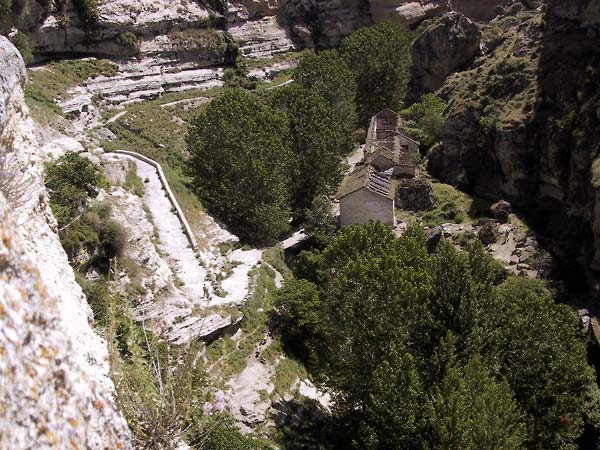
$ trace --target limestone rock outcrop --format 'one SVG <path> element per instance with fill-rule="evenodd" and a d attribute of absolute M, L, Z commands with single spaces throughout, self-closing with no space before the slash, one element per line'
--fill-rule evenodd
<path fill-rule="evenodd" d="M 401 23 L 407 25 L 412 25 L 420 22 L 425 19 L 441 15 L 450 11 L 450 5 L 448 0 L 370 0 L 370 11 L 372 19 L 375 23 L 387 21 L 391 21 Z"/>
<path fill-rule="evenodd" d="M 490 200 L 506 199 L 518 209 L 528 212 L 540 232 L 548 237 L 554 252 L 564 264 L 562 270 L 582 283 L 581 276 L 600 262 L 600 191 L 592 182 L 592 166 L 600 155 L 600 78 L 595 68 L 600 67 L 600 51 L 591 36 L 597 36 L 600 19 L 595 3 L 587 0 L 559 1 L 548 1 L 544 12 L 521 12 L 513 27 L 507 30 L 502 44 L 467 70 L 450 77 L 439 93 L 449 102 L 442 146 L 429 155 L 429 167 L 433 174 L 445 182 L 460 186 Z"/>
<path fill-rule="evenodd" d="M 499 9 L 513 2 L 511 0 L 451 0 L 452 8 L 453 10 L 461 13 L 473 20 L 478 21 L 489 21 L 498 15 Z"/>
<path fill-rule="evenodd" d="M 48 206 L 43 179 L 44 151 L 34 133 L 35 127 L 28 115 L 23 96 L 24 66 L 15 48 L 5 38 L 0 36 L 0 64 L 1 68 L 0 99 L 0 218 L 0 428 L 0 448 L 15 449 L 85 448 L 102 450 L 106 448 L 131 449 L 130 433 L 124 419 L 117 410 L 113 398 L 114 387 L 108 375 L 108 353 L 106 342 L 95 333 L 90 325 L 91 311 L 79 286 L 55 231 L 56 224 Z"/>
<path fill-rule="evenodd" d="M 452 12 L 445 15 L 427 29 L 416 39 L 411 48 L 413 63 L 408 97 L 410 101 L 417 101 L 422 94 L 435 91 L 440 88 L 447 77 L 451 74 L 469 64 L 480 51 L 481 32 L 476 24 L 460 13 Z"/>

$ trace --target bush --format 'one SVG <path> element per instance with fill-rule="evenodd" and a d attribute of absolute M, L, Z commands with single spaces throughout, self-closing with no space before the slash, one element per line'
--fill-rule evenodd
<path fill-rule="evenodd" d="M 425 94 L 421 99 L 419 103 L 414 104 L 400 113 L 403 118 L 408 121 L 407 127 L 414 127 L 413 134 L 424 144 L 429 147 L 441 139 L 445 120 L 443 114 L 447 106 L 445 102 L 433 94 Z"/>
<path fill-rule="evenodd" d="M 98 193 L 97 188 L 105 182 L 98 166 L 76 153 L 69 152 L 59 158 L 56 162 L 50 163 L 46 166 L 46 184 L 50 197 L 50 206 L 58 222 L 59 227 L 63 227 L 70 220 L 82 211 L 89 198 L 95 198 Z"/>
<path fill-rule="evenodd" d="M 118 44 L 127 48 L 134 54 L 139 53 L 140 47 L 140 42 L 138 37 L 133 33 L 128 31 L 120 34 L 116 39 Z"/>
<path fill-rule="evenodd" d="M 117 222 L 111 219 L 103 224 L 100 232 L 101 242 L 105 256 L 109 258 L 117 257 L 122 255 L 128 241 L 128 236 L 126 230 Z"/>
<path fill-rule="evenodd" d="M 79 16 L 84 24 L 84 25 L 89 26 L 96 24 L 99 18 L 99 14 L 96 0 L 74 0 L 74 3 L 77 10 Z"/>
<path fill-rule="evenodd" d="M 19 31 L 15 35 L 12 39 L 12 42 L 19 51 L 20 52 L 26 66 L 33 62 L 33 55 L 30 46 L 29 38 L 26 34 Z"/>

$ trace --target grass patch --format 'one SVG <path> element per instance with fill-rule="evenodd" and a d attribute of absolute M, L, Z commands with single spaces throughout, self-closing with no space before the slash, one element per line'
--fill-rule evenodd
<path fill-rule="evenodd" d="M 270 265 L 282 275 L 284 279 L 290 279 L 293 275 L 291 271 L 285 262 L 283 249 L 280 244 L 276 246 L 263 252 L 263 260 Z"/>
<path fill-rule="evenodd" d="M 129 169 L 126 175 L 124 187 L 135 194 L 136 196 L 140 197 L 144 197 L 144 184 L 137 174 L 137 167 L 134 163 Z"/>
<path fill-rule="evenodd" d="M 432 183 L 432 186 L 437 206 L 432 210 L 418 214 L 424 226 L 434 227 L 449 222 L 458 223 L 462 223 L 468 220 L 475 220 L 469 214 L 473 209 L 473 199 L 466 194 L 449 185 L 440 183 Z"/>
<path fill-rule="evenodd" d="M 279 361 L 279 363 L 276 367 L 275 377 L 273 381 L 276 393 L 281 396 L 288 392 L 293 383 L 298 379 L 303 379 L 307 378 L 308 374 L 304 366 L 293 359 L 284 358 Z"/>

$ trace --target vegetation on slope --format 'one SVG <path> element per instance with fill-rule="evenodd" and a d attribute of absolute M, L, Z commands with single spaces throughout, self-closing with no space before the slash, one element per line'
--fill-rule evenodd
<path fill-rule="evenodd" d="M 470 245 L 465 254 L 444 241 L 432 255 L 427 252 L 424 237 L 418 229 L 410 229 L 400 238 L 378 223 L 346 228 L 324 251 L 302 254 L 296 271 L 301 281 L 289 281 L 275 298 L 287 327 L 281 328 L 288 341 L 308 355 L 313 373 L 322 377 L 335 394 L 340 423 L 346 423 L 341 441 L 329 448 L 459 448 L 463 449 L 490 448 L 573 448 L 587 418 L 588 409 L 599 396 L 593 370 L 587 365 L 584 344 L 579 334 L 577 317 L 568 307 L 556 304 L 541 282 L 508 276 L 505 271 L 487 255 L 480 244 Z"/>

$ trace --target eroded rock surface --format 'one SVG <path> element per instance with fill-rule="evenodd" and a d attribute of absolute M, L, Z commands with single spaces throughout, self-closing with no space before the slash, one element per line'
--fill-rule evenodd
<path fill-rule="evenodd" d="M 417 101 L 422 94 L 435 91 L 440 88 L 449 75 L 471 63 L 480 50 L 481 32 L 476 24 L 460 13 L 452 12 L 445 15 L 434 24 L 428 28 L 416 39 L 411 48 L 413 63 L 411 81 L 408 97 L 412 101 Z"/>
<path fill-rule="evenodd" d="M 56 224 L 48 206 L 42 176 L 45 157 L 42 147 L 34 134 L 34 124 L 28 116 L 23 97 L 24 68 L 15 48 L 0 35 L 0 60 L 3 82 L 0 86 L 0 99 L 4 109 L 0 117 L 1 190 L 12 194 L 9 200 L 0 194 L 0 430 L 11 430 L 0 434 L 0 447 L 10 449 L 33 448 L 39 449 L 62 448 L 131 448 L 129 431 L 123 418 L 117 411 L 112 397 L 114 388 L 108 374 L 108 353 L 105 341 L 96 334 L 90 325 L 91 311 L 70 267 L 65 253 L 55 232 Z"/>

